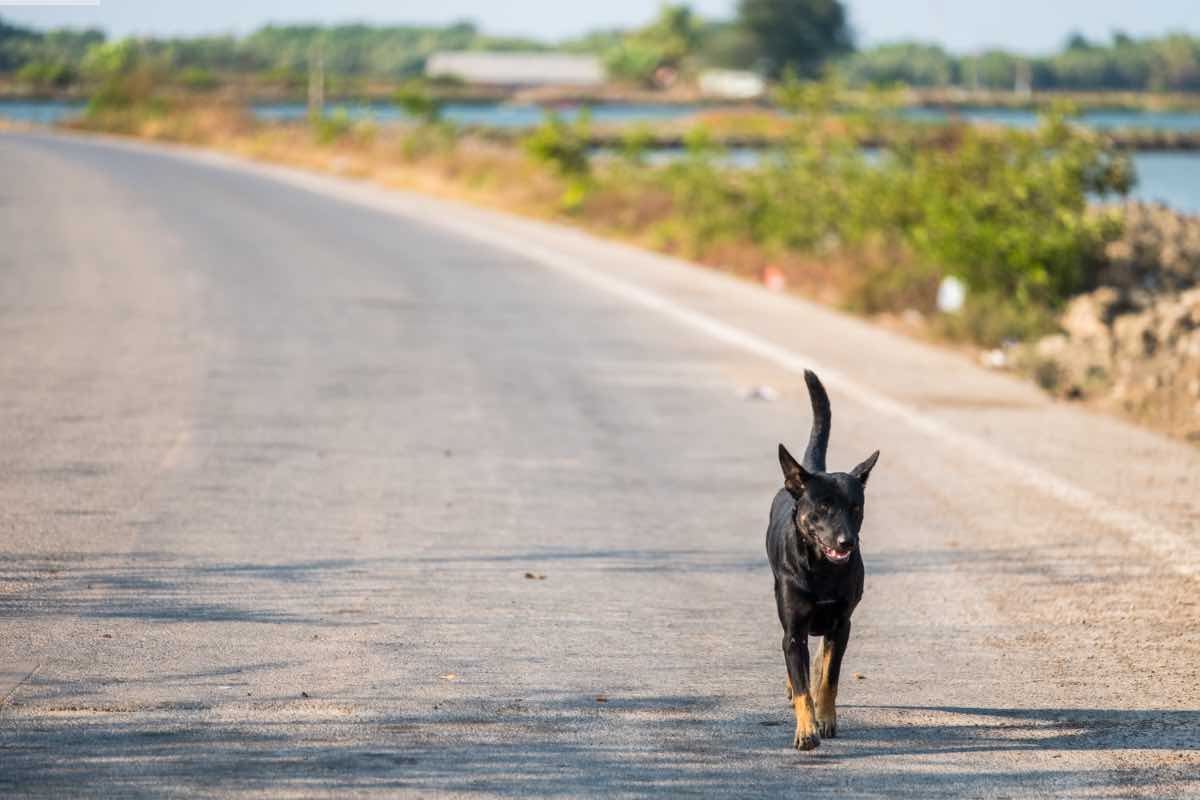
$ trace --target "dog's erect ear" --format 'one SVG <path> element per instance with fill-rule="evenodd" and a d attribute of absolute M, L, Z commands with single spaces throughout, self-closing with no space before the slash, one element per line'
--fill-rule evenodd
<path fill-rule="evenodd" d="M 849 474 L 859 479 L 861 483 L 865 486 L 871 471 L 875 465 L 880 454 L 881 453 L 877 450 L 865 460 L 853 468 Z"/>
<path fill-rule="evenodd" d="M 801 464 L 797 462 L 781 443 L 778 452 L 780 464 L 785 478 L 785 487 L 793 496 L 798 497 L 804 492 L 805 487 L 811 476 Z"/>

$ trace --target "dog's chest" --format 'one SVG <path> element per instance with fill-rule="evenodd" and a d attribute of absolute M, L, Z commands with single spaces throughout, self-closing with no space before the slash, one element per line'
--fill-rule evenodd
<path fill-rule="evenodd" d="M 838 622 L 847 616 L 849 611 L 849 605 L 845 600 L 833 599 L 834 600 L 816 601 L 813 605 L 813 611 L 810 618 L 809 629 L 810 635 L 819 636 L 824 636 L 837 626 Z"/>
<path fill-rule="evenodd" d="M 823 636 L 852 614 L 858 599 L 861 595 L 862 575 L 853 563 L 847 571 L 829 572 L 806 571 L 800 578 L 801 592 L 811 610 L 809 614 L 809 628 L 811 635 Z"/>

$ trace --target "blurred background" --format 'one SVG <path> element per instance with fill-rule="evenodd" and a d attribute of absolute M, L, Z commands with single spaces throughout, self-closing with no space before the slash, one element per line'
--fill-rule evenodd
<path fill-rule="evenodd" d="M 1179 437 L 1200 441 L 1200 301 L 1192 290 L 1200 274 L 1200 125 L 1200 41 L 1191 4 L 1016 0 L 1003 4 L 861 0 L 717 0 L 660 4 L 619 0 L 602 4 L 445 2 L 437 4 L 225 1 L 178 4 L 129 1 L 84 6 L 0 6 L 0 116 L 8 126 L 49 125 L 188 143 L 456 197 L 583 226 L 854 311 L 905 333 L 966 348 L 989 367 L 1026 373 L 1050 393 L 1107 408 Z"/>

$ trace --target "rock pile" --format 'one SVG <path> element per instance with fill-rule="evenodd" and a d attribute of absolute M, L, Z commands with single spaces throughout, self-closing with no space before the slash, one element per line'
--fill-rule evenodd
<path fill-rule="evenodd" d="M 1107 266 L 1097 275 L 1097 285 L 1119 289 L 1135 305 L 1144 305 L 1159 294 L 1187 289 L 1200 283 L 1200 218 L 1186 216 L 1159 205 L 1131 204 L 1125 208 L 1125 228 L 1121 238 L 1109 244 L 1106 251 Z"/>
<path fill-rule="evenodd" d="M 1064 333 L 1043 338 L 1033 346 L 1026 361 L 1043 387 L 1065 396 L 1097 398 L 1156 427 L 1200 442 L 1200 218 L 1188 217 L 1158 206 L 1129 205 L 1125 234 L 1108 247 L 1108 264 L 1099 276 L 1100 288 L 1071 300 L 1060 321 Z"/>

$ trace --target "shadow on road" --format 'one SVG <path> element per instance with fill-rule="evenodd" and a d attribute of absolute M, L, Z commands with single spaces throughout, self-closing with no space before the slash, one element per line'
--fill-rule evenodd
<path fill-rule="evenodd" d="M 0 595 L 0 617 L 28 619 L 44 616 L 83 619 L 130 619 L 151 622 L 246 622 L 272 624 L 322 625 L 320 618 L 290 611 L 282 601 L 289 599 L 286 591 L 271 595 L 276 608 L 253 607 L 237 600 L 246 593 L 232 590 L 233 584 L 249 579 L 267 580 L 275 584 L 294 584 L 299 595 L 307 585 L 323 580 L 332 571 L 351 568 L 355 561 L 304 562 L 269 565 L 196 563 L 184 562 L 164 554 L 140 554 L 132 559 L 124 554 L 83 554 L 53 557 L 9 555 L 0 557 L 0 583 L 18 587 Z"/>
<path fill-rule="evenodd" d="M 545 569 L 560 561 L 573 562 L 572 570 L 630 573 L 766 572 L 765 560 L 744 558 L 744 551 L 557 548 L 488 554 L 358 559 L 328 559 L 274 563 L 219 562 L 183 559 L 169 553 L 108 554 L 98 553 L 46 556 L 10 554 L 0 556 L 0 584 L 19 587 L 0 594 L 0 617 L 30 618 L 47 615 L 99 619 L 133 619 L 164 622 L 246 622 L 272 624 L 343 625 L 354 623 L 296 611 L 312 607 L 312 590 L 372 581 L 384 583 L 429 570 L 476 568 L 522 572 L 528 565 Z M 273 587 L 271 592 L 246 598 L 245 585 L 253 581 Z M 253 599 L 256 607 L 237 602 L 237 598 Z"/>
<path fill-rule="evenodd" d="M 1154 751 L 1196 751 L 1200 712 L 928 707 L 846 707 L 846 735 L 807 755 L 788 749 L 788 728 L 778 720 L 729 715 L 717 697 L 615 697 L 601 707 L 592 698 L 566 697 L 531 700 L 467 697 L 423 714 L 343 714 L 359 705 L 354 699 L 256 698 L 254 702 L 218 708 L 152 709 L 8 717 L 0 733 L 0 789 L 50 794 L 154 792 L 178 786 L 212 792 L 272 789 L 317 793 L 365 789 L 525 795 L 621 793 L 768 795 L 792 789 L 928 797 L 1039 793 L 1059 786 L 1125 796 L 1135 788 L 1171 779 L 1170 766 L 1154 758 Z M 1127 750 L 1144 766 L 1117 770 L 1055 767 L 1055 759 L 1079 752 Z M 972 768 L 980 756 L 1009 753 L 1010 769 L 981 771 Z"/>
<path fill-rule="evenodd" d="M 881 739 L 868 750 L 848 757 L 871 755 L 972 752 L 984 750 L 1109 750 L 1113 749 L 1148 750 L 1200 750 L 1200 711 L 1080 709 L 1020 709 L 941 706 L 862 706 L 843 706 L 863 714 L 876 710 L 935 717 L 944 721 L 892 727 L 872 726 L 866 736 Z M 897 747 L 889 749 L 887 741 L 897 739 Z"/>
<path fill-rule="evenodd" d="M 623 794 L 774 796 L 790 792 L 937 797 L 1090 793 L 1125 797 L 1154 786 L 1176 796 L 1190 793 L 1200 747 L 1200 711 L 846 705 L 841 709 L 842 736 L 805 755 L 790 749 L 790 722 L 784 706 L 749 714 L 742 700 L 715 695 L 612 693 L 602 704 L 593 696 L 555 694 L 503 697 L 464 683 L 450 702 L 419 701 L 403 686 L 343 690 L 330 697 L 247 693 L 252 674 L 285 672 L 305 665 L 263 660 L 190 673 L 176 668 L 121 677 L 121 691 L 82 691 L 78 681 L 35 675 L 15 703 L 0 708 L 0 795 L 21 793 L 51 796 L 167 794 L 176 789 L 205 794 L 245 791 L 310 795 L 365 790 L 521 796 Z M 388 582 L 412 569 L 501 569 L 508 575 L 518 565 L 571 560 L 590 570 L 762 570 L 737 551 L 676 551 L 567 550 L 455 558 L 298 561 L 280 564 L 185 562 L 167 554 L 95 555 L 53 560 L 14 556 L 0 558 L 0 581 L 32 580 L 25 589 L 0 595 L 0 619 L 57 615 L 67 618 L 166 623 L 231 622 L 330 628 L 367 624 L 332 612 L 342 600 L 327 593 L 341 581 Z M 883 571 L 935 568 L 936 563 L 900 556 L 880 559 Z M 271 587 L 268 593 L 247 595 L 248 581 Z M 162 702 L 121 702 L 121 698 L 160 697 Z"/>

